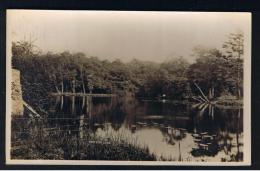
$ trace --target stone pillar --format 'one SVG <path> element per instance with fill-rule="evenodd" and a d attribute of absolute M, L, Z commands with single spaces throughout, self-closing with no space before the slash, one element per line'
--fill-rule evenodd
<path fill-rule="evenodd" d="M 20 80 L 20 71 L 15 69 L 12 69 L 12 79 L 11 90 L 12 88 L 11 95 L 11 110 L 12 116 L 22 116 L 23 114 L 24 108 L 23 103 L 22 92 Z"/>

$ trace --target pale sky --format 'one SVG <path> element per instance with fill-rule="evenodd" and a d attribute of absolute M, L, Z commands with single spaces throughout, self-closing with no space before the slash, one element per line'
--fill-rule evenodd
<path fill-rule="evenodd" d="M 32 39 L 38 39 L 35 43 L 43 52 L 51 51 L 56 52 L 68 51 L 73 52 L 82 52 L 89 56 L 96 56 L 102 59 L 113 60 L 117 58 L 123 61 L 129 61 L 134 58 L 142 60 L 161 62 L 175 57 L 182 56 L 190 61 L 194 61 L 194 57 L 190 55 L 193 47 L 199 45 L 211 47 L 221 48 L 223 42 L 227 40 L 226 36 L 230 33 L 240 31 L 244 31 L 246 41 L 251 33 L 251 17 L 250 13 L 230 13 L 174 12 L 155 12 L 91 11 L 31 10 L 8 10 L 7 15 L 7 41 L 28 40 L 31 34 Z"/>

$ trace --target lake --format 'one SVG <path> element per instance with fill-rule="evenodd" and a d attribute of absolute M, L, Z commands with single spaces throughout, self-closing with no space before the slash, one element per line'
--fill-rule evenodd
<path fill-rule="evenodd" d="M 50 100 L 50 104 L 46 105 L 46 111 L 50 114 L 44 119 L 38 119 L 43 121 L 28 121 L 31 119 L 19 118 L 12 118 L 12 147 L 16 148 L 20 145 L 28 146 L 28 141 L 40 141 L 40 137 L 44 137 L 45 132 L 43 130 L 51 132 L 66 131 L 66 135 L 78 135 L 76 136 L 66 136 L 71 138 L 77 142 L 85 137 L 88 132 L 97 137 L 108 140 L 114 137 L 119 137 L 125 141 L 132 143 L 139 147 L 148 148 L 150 153 L 154 154 L 157 160 L 182 161 L 239 161 L 243 160 L 243 108 L 224 107 L 213 105 L 176 102 L 164 100 L 146 100 L 129 97 L 109 97 L 103 98 L 63 97 L 59 96 Z M 53 145 L 55 142 L 51 140 L 46 140 L 45 144 Z M 68 153 L 74 153 L 72 149 L 66 149 Z M 68 146 L 65 148 L 74 148 L 74 146 Z M 84 146 L 77 146 L 77 148 L 84 148 Z"/>

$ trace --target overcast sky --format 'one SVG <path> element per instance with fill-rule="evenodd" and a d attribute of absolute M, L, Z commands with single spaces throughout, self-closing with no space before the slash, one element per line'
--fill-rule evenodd
<path fill-rule="evenodd" d="M 102 59 L 106 59 L 113 60 L 118 58 L 124 61 L 128 61 L 134 58 L 145 60 L 160 62 L 175 57 L 182 56 L 186 58 L 190 61 L 194 61 L 194 58 L 190 55 L 193 47 L 197 45 L 220 48 L 225 40 L 227 35 L 232 32 L 243 31 L 246 36 L 250 34 L 251 24 L 251 19 L 249 13 L 201 13 L 169 12 L 122 12 L 100 11 L 63 11 L 9 10 L 7 14 L 7 41 L 29 40 L 30 34 L 32 39 L 37 38 L 35 44 L 44 52 L 50 51 L 55 52 L 69 51 L 74 52 L 82 52 L 89 56 L 96 56 Z"/>

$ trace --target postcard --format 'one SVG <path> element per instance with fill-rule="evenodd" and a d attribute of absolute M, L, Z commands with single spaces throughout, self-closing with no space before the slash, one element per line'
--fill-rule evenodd
<path fill-rule="evenodd" d="M 7 50 L 7 57 L 6 136 L 6 164 L 59 165 L 165 165 L 224 166 L 251 165 L 251 21 L 251 13 L 241 12 L 212 12 L 134 11 L 88 11 L 66 10 L 7 10 Z"/>

